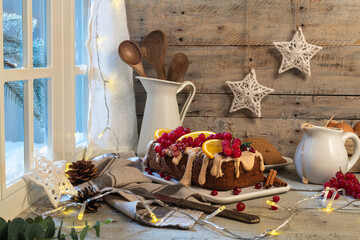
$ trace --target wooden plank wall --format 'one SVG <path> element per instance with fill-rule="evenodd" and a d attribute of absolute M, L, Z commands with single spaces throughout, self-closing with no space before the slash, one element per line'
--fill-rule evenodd
<path fill-rule="evenodd" d="M 285 156 L 293 157 L 297 145 L 301 137 L 300 124 L 304 122 L 321 124 L 335 113 L 337 119 L 353 125 L 358 120 L 360 112 L 360 1 L 348 0 L 268 0 L 150 0 L 126 0 L 129 32 L 132 39 L 141 44 L 143 37 L 152 30 L 161 29 L 166 33 L 168 40 L 166 63 L 169 63 L 173 55 L 178 52 L 184 52 L 190 60 L 190 68 L 184 79 L 194 82 L 198 90 L 183 124 L 193 130 L 231 131 L 240 137 L 264 137 L 271 141 Z M 299 8 L 299 21 L 307 41 L 325 47 L 311 61 L 311 76 L 307 77 L 299 71 L 294 69 L 281 74 L 277 73 L 281 60 L 281 55 L 272 44 L 273 41 L 290 41 L 295 31 L 297 4 Z M 234 113 L 228 113 L 233 97 L 225 82 L 242 80 L 248 72 L 248 61 L 251 57 L 260 84 L 275 89 L 274 93 L 262 100 L 262 118 L 257 118 L 249 110 L 240 110 Z M 144 90 L 139 81 L 135 80 L 135 86 L 138 118 L 140 127 L 146 98 Z M 152 78 L 155 74 L 149 65 L 145 64 L 146 71 Z M 179 94 L 180 108 L 186 99 L 186 94 Z M 248 18 L 250 22 L 250 40 L 248 43 Z"/>

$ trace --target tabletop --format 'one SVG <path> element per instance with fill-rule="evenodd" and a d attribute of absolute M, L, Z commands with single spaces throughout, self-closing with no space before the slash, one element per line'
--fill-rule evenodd
<path fill-rule="evenodd" d="M 104 221 L 109 218 L 113 219 L 113 223 L 102 225 L 100 239 L 212 239 L 216 238 L 221 239 L 231 239 L 231 236 L 208 225 L 195 224 L 193 228 L 189 230 L 183 230 L 163 228 L 154 228 L 139 224 L 131 220 L 104 203 L 98 212 L 86 214 L 80 222 L 77 218 L 78 209 L 71 209 L 55 216 L 54 219 L 58 227 L 63 220 L 63 228 L 68 232 L 74 223 L 76 228 L 81 230 L 87 220 L 89 225 L 94 224 L 97 220 Z M 301 209 L 293 218 L 289 223 L 278 231 L 280 234 L 276 236 L 268 236 L 265 238 L 288 239 L 360 239 L 359 229 L 360 225 L 360 208 L 354 208 L 330 212 L 322 211 L 321 198 L 317 198 L 306 202 L 300 205 Z M 272 196 L 258 198 L 244 201 L 246 208 L 244 212 L 260 216 L 261 221 L 257 224 L 248 224 L 216 216 L 210 220 L 219 226 L 224 228 L 244 238 L 254 237 L 269 229 L 275 228 L 282 224 L 290 215 L 288 211 L 283 209 L 272 210 L 265 200 L 272 200 Z M 322 188 L 322 186 L 316 185 L 302 184 L 297 175 L 294 166 L 290 165 L 280 170 L 278 176 L 285 180 L 291 185 L 292 189 L 285 193 L 279 195 L 280 199 L 279 204 L 284 207 L 293 207 L 298 201 L 318 193 Z M 19 215 L 21 217 L 34 217 L 36 212 L 40 212 L 48 206 L 50 206 L 46 198 L 42 198 L 30 208 Z M 334 202 L 334 207 L 346 203 L 345 197 L 341 197 Z M 94 231 L 89 231 L 87 239 L 98 239 L 95 235 Z M 236 203 L 226 205 L 226 209 L 235 209 Z M 353 200 L 352 196 L 347 199 Z M 356 174 L 359 179 L 360 174 Z"/>

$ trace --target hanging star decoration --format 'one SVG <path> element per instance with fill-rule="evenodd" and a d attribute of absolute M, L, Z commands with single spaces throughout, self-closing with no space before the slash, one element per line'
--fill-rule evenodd
<path fill-rule="evenodd" d="M 227 81 L 226 83 L 230 88 L 234 95 L 234 98 L 231 107 L 229 111 L 234 112 L 242 108 L 246 108 L 253 112 L 256 116 L 261 117 L 261 108 L 260 103 L 263 98 L 274 91 L 274 89 L 268 88 L 259 84 L 256 77 L 255 71 L 256 70 L 252 68 L 250 72 L 244 79 L 240 81 L 234 82 Z"/>
<path fill-rule="evenodd" d="M 28 174 L 24 175 L 24 179 L 37 185 L 43 187 L 48 197 L 54 208 L 57 208 L 60 201 L 61 196 L 64 194 L 75 196 L 77 195 L 77 192 L 65 175 L 65 161 L 57 161 L 59 167 L 55 165 L 55 163 L 48 159 L 44 156 L 37 152 L 35 152 L 35 168 L 31 171 Z"/>
<path fill-rule="evenodd" d="M 310 62 L 311 58 L 315 55 L 321 50 L 324 49 L 320 46 L 318 46 L 307 43 L 301 28 L 300 26 L 290 42 L 272 42 L 275 46 L 282 55 L 282 62 L 278 72 L 282 73 L 292 68 L 296 68 L 306 74 L 310 76 L 311 75 L 310 68 Z"/>

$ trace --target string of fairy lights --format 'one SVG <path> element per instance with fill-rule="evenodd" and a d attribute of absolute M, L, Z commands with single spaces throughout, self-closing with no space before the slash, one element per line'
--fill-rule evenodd
<path fill-rule="evenodd" d="M 99 1 L 99 2 L 96 8 L 95 25 L 95 37 L 96 41 L 95 42 L 97 62 L 99 74 L 103 83 L 104 103 L 106 111 L 106 123 L 105 127 L 102 132 L 98 135 L 98 138 L 102 138 L 104 134 L 108 131 L 112 133 L 115 138 L 116 142 L 116 153 L 119 154 L 119 145 L 120 145 L 118 137 L 116 133 L 110 126 L 110 109 L 108 104 L 107 93 L 107 88 L 108 90 L 107 84 L 111 83 L 110 81 L 106 79 L 102 70 L 100 58 L 100 46 L 103 42 L 104 38 L 99 36 L 98 31 L 98 22 L 99 8 L 102 1 Z M 90 132 L 89 130 L 89 135 L 88 142 L 90 142 Z M 91 110 L 91 105 L 90 108 Z"/>
<path fill-rule="evenodd" d="M 360 209 L 360 205 L 354 203 L 360 202 L 358 199 L 351 201 L 346 197 L 346 193 L 344 189 L 327 188 L 309 197 L 300 200 L 291 208 L 284 207 L 275 202 L 269 200 L 265 201 L 268 205 L 277 207 L 284 210 L 288 211 L 290 215 L 282 223 L 276 227 L 266 229 L 265 231 L 254 237 L 243 237 L 233 232 L 210 221 L 210 219 L 223 211 L 226 207 L 222 205 L 218 209 L 201 220 L 182 210 L 167 205 L 160 200 L 143 200 L 135 194 L 129 190 L 116 188 L 105 188 L 106 192 L 103 193 L 88 199 L 83 203 L 70 203 L 55 209 L 46 212 L 42 214 L 43 217 L 55 215 L 67 209 L 67 208 L 77 206 L 81 208 L 77 219 L 82 220 L 86 206 L 90 202 L 98 199 L 110 194 L 116 193 L 120 191 L 133 195 L 140 201 L 148 212 L 151 218 L 151 222 L 154 224 L 162 220 L 157 217 L 151 210 L 149 205 L 154 203 L 184 215 L 191 219 L 198 224 L 204 225 L 208 225 L 236 239 L 260 239 L 270 235 L 277 235 L 281 234 L 280 230 L 285 226 L 298 214 L 308 210 L 299 206 L 303 203 L 312 200 L 318 200 L 323 196 L 321 203 L 322 207 L 318 210 L 328 212 L 343 210 L 349 206 Z M 335 208 L 333 206 L 335 197 L 338 193 L 342 195 L 345 200 L 346 198 L 346 203 Z M 328 202 L 327 197 L 330 191 L 334 191 L 331 197 Z"/>

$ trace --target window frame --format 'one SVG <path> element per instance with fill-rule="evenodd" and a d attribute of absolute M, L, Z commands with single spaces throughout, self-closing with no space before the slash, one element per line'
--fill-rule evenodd
<path fill-rule="evenodd" d="M 87 70 L 86 66 L 75 66 L 75 1 L 61 0 L 47 0 L 47 33 L 48 63 L 46 68 L 33 68 L 33 53 L 32 14 L 32 0 L 22 0 L 23 32 L 23 67 L 16 69 L 4 69 L 3 60 L 3 34 L 0 34 L 0 98 L 3 99 L 0 105 L 0 216 L 6 219 L 12 219 L 28 207 L 42 196 L 44 192 L 39 189 L 32 192 L 27 192 L 27 188 L 23 179 L 20 179 L 9 187 L 6 186 L 5 171 L 5 130 L 4 107 L 4 82 L 24 80 L 24 152 L 25 172 L 31 169 L 34 164 L 33 154 L 34 150 L 34 130 L 33 107 L 33 83 L 34 79 L 45 78 L 51 78 L 48 85 L 48 126 L 49 130 L 48 140 L 49 152 L 52 152 L 53 160 L 60 160 L 65 159 L 70 162 L 77 158 L 75 153 L 80 150 L 75 148 L 75 76 L 86 74 Z M 0 12 L 3 13 L 3 2 L 0 0 Z M 0 30 L 3 30 L 3 21 L 1 17 L 0 22 Z"/>

